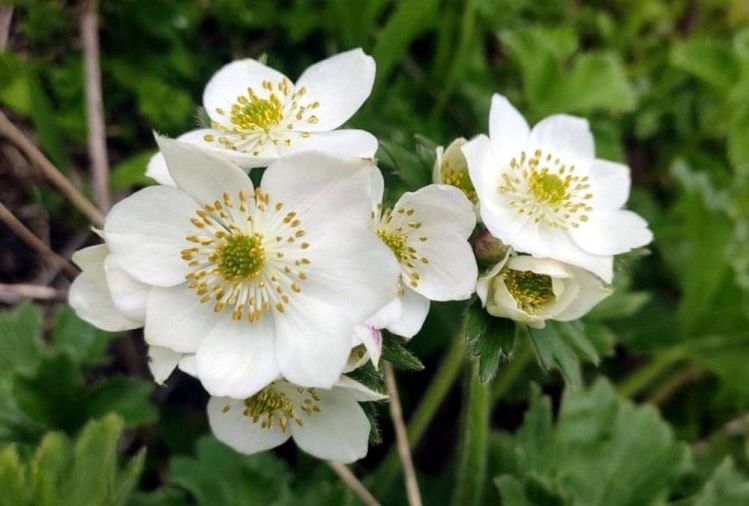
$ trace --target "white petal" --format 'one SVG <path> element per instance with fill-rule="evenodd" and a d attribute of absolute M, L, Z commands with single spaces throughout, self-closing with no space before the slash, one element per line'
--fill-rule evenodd
<path fill-rule="evenodd" d="M 552 259 L 542 258 L 538 258 L 526 255 L 518 255 L 510 258 L 506 264 L 508 268 L 518 271 L 530 271 L 539 274 L 544 274 L 554 278 L 569 278 L 573 276 L 572 271 L 562 263 Z"/>
<path fill-rule="evenodd" d="M 121 313 L 115 306 L 107 285 L 104 269 L 104 264 L 108 251 L 107 246 L 103 244 L 82 249 L 73 256 L 74 261 L 84 270 L 78 275 L 71 285 L 68 296 L 68 301 L 81 319 L 103 330 L 112 331 L 120 331 L 142 327 L 142 322 L 131 320 Z"/>
<path fill-rule="evenodd" d="M 525 147 L 530 131 L 528 123 L 519 111 L 511 104 L 507 98 L 499 94 L 494 94 L 492 98 L 489 121 L 489 136 L 494 147 L 500 158 L 510 157 L 516 154 Z"/>
<path fill-rule="evenodd" d="M 562 321 L 569 321 L 578 319 L 585 315 L 596 305 L 611 294 L 612 290 L 604 285 L 601 281 L 591 274 L 584 270 L 573 267 L 576 281 L 580 288 L 578 295 L 572 301 L 565 310 L 558 314 L 554 319 Z"/>
<path fill-rule="evenodd" d="M 339 307 L 307 295 L 304 290 L 293 297 L 282 313 L 274 312 L 276 342 L 275 351 L 282 375 L 291 382 L 306 387 L 330 388 L 337 380 L 345 367 L 351 348 L 351 339 L 355 325 L 346 312 Z"/>
<path fill-rule="evenodd" d="M 270 81 L 274 86 L 283 80 L 289 81 L 283 74 L 252 59 L 235 60 L 226 65 L 214 74 L 206 86 L 203 97 L 203 104 L 209 117 L 214 121 L 221 123 L 228 124 L 228 115 L 232 105 L 236 103 L 238 96 L 246 96 L 250 87 L 262 99 L 268 94 L 262 85 L 263 81 Z M 219 114 L 217 109 L 222 109 L 225 114 Z"/>
<path fill-rule="evenodd" d="M 144 333 L 146 342 L 152 345 L 163 346 L 182 353 L 193 353 L 197 351 L 204 338 L 218 323 L 220 316 L 213 311 L 213 307 L 209 304 L 201 304 L 199 298 L 194 290 L 188 288 L 186 283 L 177 286 L 168 288 L 154 287 L 149 294 L 146 307 L 146 322 Z"/>
<path fill-rule="evenodd" d="M 179 361 L 178 366 L 180 370 L 193 377 L 198 378 L 197 367 L 197 362 L 194 354 L 188 354 L 186 355 L 182 355 L 182 357 Z"/>
<path fill-rule="evenodd" d="M 590 271 L 597 275 L 607 283 L 610 283 L 613 277 L 613 256 L 609 255 L 596 255 L 582 249 L 576 242 L 572 240 L 567 232 L 555 229 L 545 231 L 545 238 L 548 249 L 551 253 L 536 255 L 543 257 L 552 256 L 557 260 L 577 266 Z"/>
<path fill-rule="evenodd" d="M 362 322 L 388 303 L 397 295 L 399 283 L 400 268 L 392 251 L 368 229 L 340 226 L 334 222 L 335 218 L 332 216 L 326 219 L 331 226 L 314 236 L 308 234 L 310 245 L 307 255 L 311 263 L 306 269 L 308 279 L 302 288 L 307 295 L 326 301 L 334 305 L 355 323 Z"/>
<path fill-rule="evenodd" d="M 360 49 L 353 49 L 333 56 L 308 67 L 296 83 L 297 90 L 303 86 L 308 90 L 303 98 L 310 102 L 318 101 L 320 105 L 314 112 L 318 118 L 318 122 L 314 124 L 305 123 L 305 130 L 320 131 L 332 130 L 340 126 L 352 116 L 361 106 L 371 93 L 374 82 L 376 66 L 373 58 L 367 55 Z"/>
<path fill-rule="evenodd" d="M 270 429 L 262 428 L 260 422 L 255 423 L 252 419 L 243 414 L 245 408 L 242 400 L 238 400 L 224 397 L 212 397 L 208 403 L 207 411 L 209 424 L 216 438 L 239 452 L 246 454 L 252 454 L 270 449 L 280 445 L 289 439 L 290 433 L 283 433 L 277 424 Z"/>
<path fill-rule="evenodd" d="M 301 449 L 318 458 L 345 463 L 349 463 L 364 457 L 367 453 L 370 428 L 370 424 L 362 409 L 347 389 L 336 388 L 331 391 L 327 390 L 318 391 L 320 398 L 319 405 L 322 412 L 305 417 L 303 426 L 290 425 L 294 440 Z"/>
<path fill-rule="evenodd" d="M 155 346 L 149 346 L 148 351 L 148 367 L 156 383 L 160 385 L 168 378 L 176 367 L 182 356 L 182 354 L 163 347 Z"/>
<path fill-rule="evenodd" d="M 146 171 L 145 175 L 155 180 L 159 184 L 172 187 L 176 187 L 176 184 L 172 178 L 167 167 L 165 158 L 161 152 L 159 151 L 151 157 L 147 165 Z"/>
<path fill-rule="evenodd" d="M 395 210 L 401 208 L 414 210 L 413 215 L 409 217 L 409 221 L 414 221 L 422 223 L 422 227 L 418 230 L 426 235 L 439 233 L 447 231 L 467 239 L 475 228 L 476 220 L 472 204 L 461 190 L 453 186 L 442 184 L 430 184 L 414 192 L 405 192 L 395 205 Z"/>
<path fill-rule="evenodd" d="M 220 200 L 223 194 L 228 192 L 235 200 L 240 190 L 246 190 L 250 194 L 253 190 L 252 183 L 248 176 L 240 169 L 218 153 L 209 151 L 188 143 L 157 136 L 156 139 L 165 158 L 170 173 L 178 188 L 190 195 L 200 204 L 212 203 L 216 200 Z"/>
<path fill-rule="evenodd" d="M 308 151 L 287 156 L 273 163 L 264 174 L 260 187 L 274 199 L 282 201 L 288 208 L 292 208 L 302 217 L 305 228 L 314 223 L 325 223 L 327 218 L 335 216 L 337 221 L 346 220 L 361 224 L 367 224 L 369 219 L 373 176 L 373 171 L 379 171 L 371 161 L 359 159 L 338 157 L 315 151 Z"/>
<path fill-rule="evenodd" d="M 469 175 L 473 185 L 481 201 L 481 205 L 483 208 L 484 199 L 492 195 L 498 195 L 497 189 L 499 185 L 500 177 L 500 164 L 490 140 L 486 135 L 479 135 L 463 145 L 461 149 L 466 159 L 468 166 Z M 482 219 L 484 215 L 482 211 Z"/>
<path fill-rule="evenodd" d="M 116 255 L 121 267 L 141 282 L 159 286 L 172 286 L 182 282 L 189 271 L 187 263 L 180 256 L 180 252 L 188 243 L 184 238 L 195 230 L 189 221 L 197 208 L 195 201 L 185 193 L 177 189 L 164 186 L 152 186 L 141 190 L 122 200 L 114 206 L 107 217 L 104 228 L 104 232 L 112 253 Z"/>
<path fill-rule="evenodd" d="M 403 295 L 400 297 L 401 307 L 400 317 L 388 324 L 387 329 L 394 334 L 409 339 L 416 335 L 421 329 L 429 312 L 430 300 L 409 288 L 404 287 Z"/>
<path fill-rule="evenodd" d="M 653 238 L 652 232 L 648 228 L 647 222 L 637 214 L 628 210 L 615 210 L 594 212 L 590 214 L 588 222 L 580 224 L 580 227 L 570 231 L 570 235 L 581 248 L 590 253 L 600 255 L 614 255 L 627 252 L 635 248 L 643 246 L 651 242 Z"/>
<path fill-rule="evenodd" d="M 501 280 L 492 284 L 493 291 L 486 307 L 488 313 L 494 316 L 508 318 L 519 322 L 523 322 L 535 328 L 543 328 L 545 324 L 544 319 L 538 316 L 529 314 L 519 308 L 515 300 L 507 289 L 505 284 Z"/>
<path fill-rule="evenodd" d="M 111 295 L 116 308 L 131 320 L 144 322 L 146 314 L 146 301 L 151 287 L 137 280 L 122 269 L 115 255 L 109 255 L 105 261 L 104 266 L 107 283 Z"/>
<path fill-rule="evenodd" d="M 469 298 L 475 290 L 478 273 L 478 268 L 471 246 L 463 237 L 456 235 L 446 235 L 439 237 L 431 237 L 425 242 L 418 243 L 418 255 L 428 259 L 428 264 L 415 260 L 416 270 L 421 275 L 416 287 L 404 275 L 403 282 L 417 292 L 431 300 L 437 301 L 462 300 Z"/>
<path fill-rule="evenodd" d="M 345 389 L 353 396 L 356 401 L 360 402 L 379 401 L 388 399 L 387 395 L 373 390 L 343 374 L 335 385 L 335 387 Z"/>
<path fill-rule="evenodd" d="M 551 152 L 555 156 L 564 160 L 569 164 L 575 164 L 582 170 L 587 171 L 595 156 L 595 149 L 593 136 L 590 130 L 587 120 L 574 116 L 563 114 L 558 114 L 547 117 L 534 126 L 530 134 L 527 148 L 532 153 L 536 148 Z"/>
<path fill-rule="evenodd" d="M 631 184 L 630 171 L 629 167 L 623 164 L 605 160 L 595 159 L 589 175 L 589 183 L 591 187 L 591 193 L 593 196 L 589 203 L 594 209 L 614 210 L 623 207 L 629 197 Z"/>
<path fill-rule="evenodd" d="M 487 304 L 487 302 L 492 293 L 494 280 L 504 266 L 510 253 L 508 249 L 506 256 L 490 269 L 479 276 L 477 281 L 476 292 L 484 308 Z"/>
<path fill-rule="evenodd" d="M 365 321 L 365 325 L 371 327 L 378 329 L 386 328 L 389 323 L 395 320 L 399 319 L 402 311 L 400 294 L 398 295 Z"/>
<path fill-rule="evenodd" d="M 363 344 L 374 366 L 377 367 L 378 365 L 382 350 L 382 331 L 368 325 L 360 324 L 355 327 L 354 331 L 356 339 L 362 344 Z"/>
<path fill-rule="evenodd" d="M 274 380 L 278 378 L 279 372 L 274 350 L 274 328 L 273 319 L 267 314 L 255 322 L 231 320 L 231 312 L 226 312 L 219 324 L 207 334 L 196 354 L 198 376 L 206 390 L 213 395 L 222 395 L 238 398 L 245 398 L 255 394 Z"/>
<path fill-rule="evenodd" d="M 378 147 L 378 139 L 368 132 L 361 130 L 347 129 L 324 132 L 311 132 L 309 136 L 303 137 L 301 133 L 291 132 L 287 135 L 292 139 L 290 145 L 280 144 L 277 147 L 280 156 L 306 151 L 318 151 L 341 157 L 366 158 L 370 159 L 374 157 Z"/>

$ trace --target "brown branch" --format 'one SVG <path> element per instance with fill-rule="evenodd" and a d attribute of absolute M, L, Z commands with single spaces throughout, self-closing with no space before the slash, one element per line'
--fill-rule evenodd
<path fill-rule="evenodd" d="M 5 50 L 7 47 L 10 30 L 13 14 L 13 6 L 9 5 L 0 6 L 0 51 Z"/>
<path fill-rule="evenodd" d="M 111 198 L 109 190 L 109 166 L 106 142 L 106 135 L 103 106 L 99 54 L 98 21 L 98 0 L 84 0 L 84 9 L 80 23 L 81 37 L 83 46 L 85 87 L 88 139 L 88 148 L 91 167 L 92 187 L 101 210 L 105 212 L 111 207 Z"/>
<path fill-rule="evenodd" d="M 42 285 L 20 283 L 18 284 L 8 284 L 0 283 L 0 302 L 7 304 L 14 304 L 25 299 L 48 300 L 60 300 L 62 296 L 61 292 L 54 288 Z"/>
<path fill-rule="evenodd" d="M 366 506 L 380 506 L 380 504 L 377 500 L 354 474 L 350 470 L 348 467 L 338 462 L 328 461 L 327 463 L 331 468 L 340 478 L 361 500 Z"/>
<path fill-rule="evenodd" d="M 77 208 L 94 224 L 101 226 L 104 221 L 104 214 L 92 204 L 49 160 L 34 144 L 26 135 L 11 122 L 5 114 L 0 111 L 0 134 L 8 139 L 20 149 L 42 172 L 71 202 Z"/>
<path fill-rule="evenodd" d="M 663 406 L 670 398 L 686 385 L 690 383 L 698 380 L 704 375 L 704 371 L 695 365 L 690 365 L 676 374 L 668 380 L 647 398 L 646 402 L 659 406 Z"/>
<path fill-rule="evenodd" d="M 64 271 L 66 275 L 72 278 L 78 275 L 78 269 L 51 249 L 20 221 L 13 214 L 6 206 L 0 203 L 0 220 L 28 245 L 49 261 L 57 265 Z"/>
<path fill-rule="evenodd" d="M 386 386 L 389 396 L 389 404 L 390 412 L 396 435 L 397 447 L 403 469 L 408 502 L 410 506 L 422 506 L 422 501 L 421 497 L 408 441 L 407 433 L 404 421 L 396 383 L 395 376 L 392 366 L 389 362 L 385 362 L 383 367 Z"/>

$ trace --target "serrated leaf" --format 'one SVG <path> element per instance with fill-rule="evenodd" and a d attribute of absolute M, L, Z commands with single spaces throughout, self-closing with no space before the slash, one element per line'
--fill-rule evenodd
<path fill-rule="evenodd" d="M 508 457 L 515 461 L 494 472 L 501 475 L 499 484 L 504 500 L 509 500 L 511 505 L 536 506 L 560 504 L 595 506 L 639 506 L 656 503 L 666 493 L 673 478 L 687 461 L 687 447 L 675 440 L 672 430 L 651 406 L 637 407 L 617 396 L 613 387 L 603 378 L 587 390 L 565 390 L 558 418 L 554 426 L 550 425 L 550 400 L 535 395 L 522 429 L 514 437 L 514 450 Z"/>
<path fill-rule="evenodd" d="M 102 331 L 85 322 L 79 318 L 71 307 L 63 305 L 57 311 L 51 337 L 51 346 L 53 350 L 66 352 L 76 363 L 88 365 L 100 363 L 104 359 L 106 350 L 114 334 Z"/>
<path fill-rule="evenodd" d="M 383 331 L 383 336 L 382 353 L 381 358 L 391 363 L 395 368 L 404 370 L 419 371 L 424 369 L 424 365 L 419 358 L 406 348 L 406 341 L 397 336 Z"/>
<path fill-rule="evenodd" d="M 698 495 L 692 498 L 682 506 L 744 506 L 749 504 L 749 481 L 745 475 L 737 470 L 730 459 L 726 459 L 714 472 L 710 478 L 704 485 Z"/>
<path fill-rule="evenodd" d="M 555 369 L 559 370 L 566 383 L 574 388 L 582 386 L 581 368 L 580 361 L 585 360 L 598 364 L 599 358 L 597 350 L 586 336 L 581 322 L 563 322 L 547 321 L 544 329 L 529 329 L 527 334 L 532 346 L 539 364 L 544 370 Z"/>
<path fill-rule="evenodd" d="M 474 299 L 466 308 L 463 325 L 469 357 L 477 364 L 479 375 L 482 382 L 487 383 L 493 379 L 501 362 L 507 360 L 515 347 L 516 339 L 516 324 L 511 320 L 503 318 L 498 318 L 488 314 L 481 304 L 480 299 Z"/>
<path fill-rule="evenodd" d="M 0 311 L 0 379 L 7 379 L 15 372 L 28 372 L 35 368 L 42 355 L 41 327 L 42 321 L 42 312 L 38 307 L 27 303 L 19 306 L 13 310 Z"/>

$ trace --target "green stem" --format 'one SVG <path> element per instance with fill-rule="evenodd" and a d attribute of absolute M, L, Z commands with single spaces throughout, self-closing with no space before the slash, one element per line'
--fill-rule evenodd
<path fill-rule="evenodd" d="M 452 504 L 456 506 L 475 506 L 481 503 L 481 499 L 487 472 L 487 453 L 489 429 L 490 399 L 490 391 L 487 385 L 482 384 L 475 366 L 468 371 L 464 399 L 465 403 L 462 417 L 460 449 L 457 461 L 457 473 Z"/>
<path fill-rule="evenodd" d="M 465 354 L 462 333 L 453 339 L 452 343 L 439 368 L 432 379 L 431 383 L 407 424 L 407 434 L 409 443 L 412 448 L 418 444 L 445 397 L 450 390 L 456 379 L 463 363 Z M 371 488 L 381 492 L 390 488 L 398 475 L 400 463 L 396 449 L 392 447 L 387 456 L 373 476 Z"/>
<path fill-rule="evenodd" d="M 619 394 L 625 397 L 631 397 L 635 395 L 645 388 L 648 384 L 659 376 L 676 362 L 683 358 L 685 354 L 684 349 L 675 347 L 655 355 L 653 359 L 645 366 L 637 370 L 620 382 L 617 388 Z"/>
<path fill-rule="evenodd" d="M 508 363 L 498 374 L 493 384 L 491 391 L 491 403 L 493 405 L 504 396 L 508 389 L 513 385 L 517 378 L 523 371 L 531 360 L 533 356 L 533 352 L 531 346 L 524 342 L 517 356 Z"/>

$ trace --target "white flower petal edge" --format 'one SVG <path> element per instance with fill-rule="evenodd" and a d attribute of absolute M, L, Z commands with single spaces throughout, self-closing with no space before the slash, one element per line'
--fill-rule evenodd
<path fill-rule="evenodd" d="M 508 256 L 479 278 L 477 285 L 477 293 L 483 305 L 491 315 L 515 320 L 536 328 L 544 328 L 546 320 L 570 321 L 581 317 L 613 291 L 586 270 L 551 259 L 538 258 L 526 255 L 519 256 Z"/>
<path fill-rule="evenodd" d="M 267 166 L 274 160 L 287 155 L 310 149 L 319 150 L 340 156 L 373 157 L 377 147 L 376 139 L 365 131 L 345 130 L 338 134 L 333 132 L 356 112 L 371 93 L 375 72 L 375 61 L 360 49 L 353 49 L 333 56 L 309 67 L 294 85 L 285 75 L 252 59 L 234 61 L 221 68 L 207 84 L 203 97 L 204 106 L 211 120 L 210 129 L 192 132 L 184 140 L 204 148 L 224 153 L 234 162 L 246 169 Z M 154 159 L 151 173 L 159 174 L 159 159 Z"/>
<path fill-rule="evenodd" d="M 613 277 L 611 256 L 648 244 L 653 239 L 646 222 L 630 211 L 621 210 L 629 195 L 630 178 L 628 169 L 623 165 L 594 158 L 594 142 L 587 121 L 573 116 L 557 115 L 546 118 L 529 131 L 522 117 L 503 96 L 494 95 L 490 117 L 490 138 L 480 135 L 462 146 L 462 150 L 468 162 L 470 176 L 478 195 L 482 220 L 493 235 L 517 250 L 539 257 L 551 257 L 594 272 L 608 283 Z"/>
<path fill-rule="evenodd" d="M 312 151 L 291 155 L 270 165 L 263 176 L 261 187 L 255 189 L 248 176 L 221 156 L 175 140 L 157 138 L 176 187 L 148 187 L 116 204 L 105 224 L 105 235 L 119 264 L 125 271 L 152 286 L 146 304 L 145 341 L 178 353 L 194 355 L 194 371 L 210 394 L 240 398 L 250 396 L 281 375 L 305 387 L 331 388 L 345 367 L 355 326 L 395 297 L 399 267 L 390 250 L 369 229 L 372 183 L 379 172 L 371 161 L 337 157 Z"/>
<path fill-rule="evenodd" d="M 112 295 L 112 286 L 122 299 L 126 299 L 136 307 L 142 304 L 136 298 L 144 297 L 147 292 L 148 287 L 140 284 L 125 273 L 118 270 L 116 274 L 108 276 L 105 267 L 110 257 L 110 250 L 104 243 L 82 249 L 73 255 L 73 261 L 82 269 L 82 273 L 74 280 L 69 290 L 68 301 L 80 318 L 100 329 L 113 332 L 138 328 L 143 326 L 143 320 L 127 315 L 116 305 Z"/>
<path fill-rule="evenodd" d="M 283 380 L 275 381 L 254 396 L 241 400 L 225 397 L 212 397 L 208 404 L 208 419 L 214 435 L 220 440 L 241 453 L 253 454 L 282 444 L 291 437 L 301 449 L 320 459 L 349 463 L 364 457 L 367 453 L 370 424 L 358 402 L 384 400 L 384 395 L 372 391 L 348 377 L 342 376 L 331 389 L 303 388 Z"/>
<path fill-rule="evenodd" d="M 148 367 L 156 383 L 162 385 L 171 374 L 177 366 L 183 355 L 166 348 L 155 346 L 149 346 L 148 351 Z"/>

